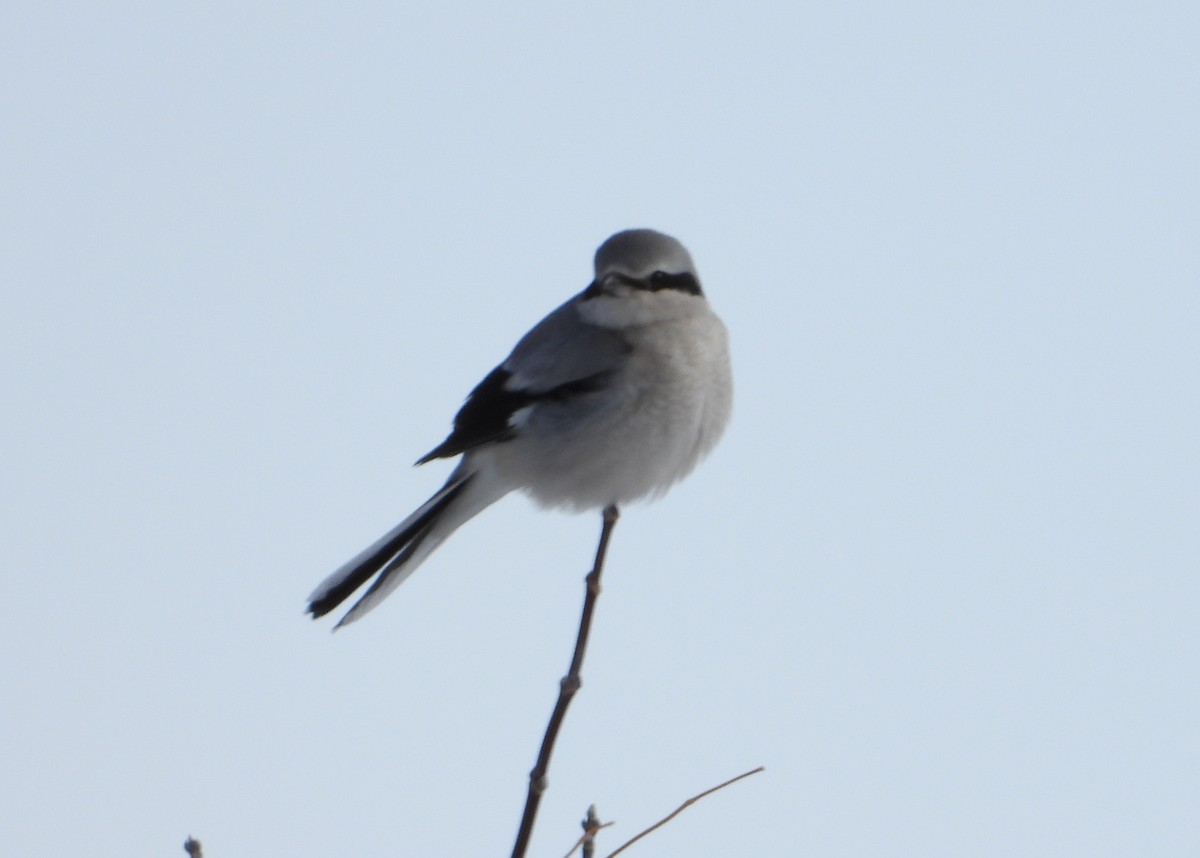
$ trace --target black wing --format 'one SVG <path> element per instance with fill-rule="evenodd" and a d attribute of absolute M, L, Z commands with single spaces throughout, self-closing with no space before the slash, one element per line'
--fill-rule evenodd
<path fill-rule="evenodd" d="M 572 397 L 600 389 L 611 372 L 607 370 L 560 384 L 547 390 L 537 391 L 510 387 L 509 382 L 513 374 L 501 366 L 495 369 L 473 390 L 455 418 L 453 431 L 440 445 L 417 461 L 418 466 L 437 458 L 453 457 L 482 444 L 507 440 L 514 435 L 513 416 L 522 409 L 541 402 L 564 402 Z"/>
<path fill-rule="evenodd" d="M 511 439 L 514 432 L 513 416 L 525 408 L 547 401 L 561 403 L 577 396 L 598 390 L 621 364 L 632 348 L 620 333 L 583 322 L 578 311 L 580 296 L 575 296 L 553 311 L 524 336 L 507 359 L 474 388 L 455 418 L 453 430 L 443 443 L 420 459 L 418 465 L 434 459 L 455 456 L 479 445 Z"/>

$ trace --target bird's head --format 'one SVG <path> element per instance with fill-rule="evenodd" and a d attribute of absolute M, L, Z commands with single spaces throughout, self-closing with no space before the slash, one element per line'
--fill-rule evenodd
<path fill-rule="evenodd" d="M 605 327 L 620 328 L 687 317 L 703 309 L 705 301 L 693 261 L 685 247 L 673 237 L 648 229 L 632 229 L 616 233 L 602 244 L 595 254 L 595 279 L 581 295 L 580 312 L 586 321 Z"/>

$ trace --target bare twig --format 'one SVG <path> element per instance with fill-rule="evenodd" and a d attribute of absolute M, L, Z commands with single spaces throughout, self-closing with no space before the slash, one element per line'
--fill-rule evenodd
<path fill-rule="evenodd" d="M 599 819 L 596 814 L 595 805 L 590 805 L 588 811 L 588 816 L 580 822 L 584 832 L 564 857 L 569 858 L 583 846 L 583 858 L 593 858 L 594 852 L 594 836 L 600 830 L 615 824 L 611 822 L 600 823 Z"/>
<path fill-rule="evenodd" d="M 607 856 L 605 858 L 613 858 L 636 842 L 664 825 L 687 808 L 701 799 L 738 781 L 763 771 L 765 767 L 759 766 L 700 793 L 688 799 L 671 813 L 653 825 L 636 835 Z"/>
<path fill-rule="evenodd" d="M 601 826 L 594 804 L 589 805 L 587 814 L 581 824 L 584 830 L 582 845 L 582 854 L 583 858 L 594 858 L 595 847 L 594 838 L 595 834 Z"/>
<path fill-rule="evenodd" d="M 600 580 L 609 541 L 619 515 L 618 507 L 610 504 L 602 513 L 602 529 L 593 567 L 586 578 L 586 593 L 574 650 L 568 673 L 561 679 L 559 695 L 546 729 L 535 765 L 530 774 L 526 803 L 511 858 L 524 858 L 527 850 L 540 800 L 547 786 L 546 777 L 555 742 L 569 703 L 581 685 L 580 671 L 584 657 L 596 600 L 600 591 Z"/>
<path fill-rule="evenodd" d="M 193 838 L 189 835 L 184 844 L 184 848 L 190 857 L 191 858 L 202 858 L 202 852 L 201 843 Z"/>

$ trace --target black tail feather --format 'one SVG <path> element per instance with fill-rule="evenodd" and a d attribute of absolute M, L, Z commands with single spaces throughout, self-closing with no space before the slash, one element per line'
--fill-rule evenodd
<path fill-rule="evenodd" d="M 408 526 L 364 556 L 360 557 L 354 567 L 346 570 L 341 580 L 318 598 L 310 601 L 307 609 L 314 619 L 324 616 L 342 603 L 401 553 L 412 553 L 427 533 L 430 525 L 458 496 L 470 481 L 468 477 L 450 488 L 432 505 Z"/>

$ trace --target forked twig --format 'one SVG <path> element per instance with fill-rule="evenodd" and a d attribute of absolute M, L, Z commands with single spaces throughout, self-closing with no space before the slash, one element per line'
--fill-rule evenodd
<path fill-rule="evenodd" d="M 597 831 L 615 824 L 611 822 L 600 823 L 594 804 L 589 807 L 587 817 L 581 822 L 584 832 L 563 858 L 571 858 L 578 849 L 583 848 L 583 858 L 593 858 L 594 850 L 594 838 Z"/>
<path fill-rule="evenodd" d="M 611 533 L 619 516 L 619 509 L 614 505 L 609 505 L 602 512 L 602 529 L 593 567 L 586 578 L 586 594 L 573 655 L 568 672 L 561 680 L 558 698 L 549 720 L 535 765 L 530 774 L 528 791 L 522 818 L 511 858 L 525 858 L 541 797 L 547 786 L 546 777 L 555 742 L 569 703 L 581 685 L 580 672 L 586 649 L 596 600 L 600 591 L 600 579 Z"/>
<path fill-rule="evenodd" d="M 613 858 L 636 842 L 664 825 L 687 808 L 701 799 L 738 781 L 763 771 L 764 767 L 760 766 L 752 770 L 743 773 L 720 784 L 706 790 L 686 800 L 676 809 L 671 813 L 648 828 L 644 830 L 623 844 L 605 858 Z"/>

